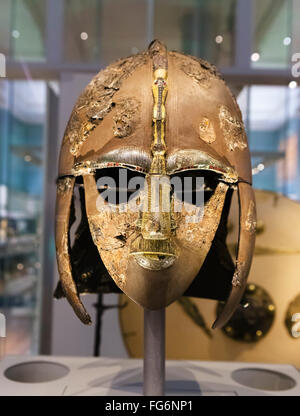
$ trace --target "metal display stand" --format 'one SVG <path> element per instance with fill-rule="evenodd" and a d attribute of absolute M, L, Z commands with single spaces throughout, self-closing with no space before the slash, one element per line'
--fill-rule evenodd
<path fill-rule="evenodd" d="M 145 396 L 163 396 L 165 392 L 165 308 L 154 311 L 144 309 L 144 363 L 143 374 L 144 386 L 143 391 Z"/>

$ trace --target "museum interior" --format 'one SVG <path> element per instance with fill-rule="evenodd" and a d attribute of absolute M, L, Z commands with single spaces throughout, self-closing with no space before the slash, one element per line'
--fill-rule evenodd
<path fill-rule="evenodd" d="M 169 51 L 177 51 L 203 59 L 216 66 L 234 95 L 241 110 L 249 146 L 257 213 L 256 240 L 252 263 L 242 303 L 223 328 L 214 330 L 211 326 L 225 302 L 189 296 L 179 297 L 166 308 L 166 358 L 170 360 L 199 360 L 217 362 L 289 365 L 300 370 L 300 334 L 297 330 L 297 322 L 300 318 L 300 67 L 300 2 L 294 0 L 0 0 L 0 263 L 0 312 L 6 321 L 5 357 L 31 356 L 106 357 L 118 359 L 143 357 L 143 309 L 123 293 L 92 293 L 80 297 L 92 320 L 92 325 L 82 325 L 65 298 L 55 299 L 53 295 L 59 279 L 55 246 L 55 212 L 59 154 L 64 132 L 75 102 L 82 91 L 96 74 L 117 59 L 142 53 L 155 38 L 166 44 Z M 234 258 L 238 239 L 238 200 L 234 191 L 227 227 L 227 248 Z"/>

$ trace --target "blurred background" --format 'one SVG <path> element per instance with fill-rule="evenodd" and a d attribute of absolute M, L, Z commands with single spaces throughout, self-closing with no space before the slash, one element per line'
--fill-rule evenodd
<path fill-rule="evenodd" d="M 54 219 L 57 166 L 59 147 L 68 118 L 79 93 L 98 71 L 114 60 L 143 51 L 154 37 L 164 41 L 169 48 L 204 58 L 217 66 L 237 98 L 242 111 L 252 154 L 254 184 L 256 188 L 283 194 L 290 199 L 300 201 L 300 149 L 299 145 L 300 123 L 300 89 L 291 71 L 293 54 L 300 52 L 300 1 L 294 0 L 0 0 L 0 51 L 6 62 L 6 72 L 0 79 L 0 311 L 7 317 L 7 354 L 30 354 L 93 355 L 95 327 L 84 327 L 77 319 L 66 301 L 53 301 L 52 296 L 57 278 L 54 244 Z M 113 307 L 104 312 L 102 319 L 101 355 L 125 357 L 129 354 L 128 342 L 124 342 L 124 322 L 120 328 L 118 295 L 105 295 L 102 302 Z M 96 313 L 97 296 L 86 296 L 84 301 L 94 318 Z M 286 307 L 292 299 L 285 299 Z M 300 341 L 291 339 L 295 346 Z M 293 230 L 294 224 L 287 224 Z M 284 316 L 280 320 L 283 327 Z"/>

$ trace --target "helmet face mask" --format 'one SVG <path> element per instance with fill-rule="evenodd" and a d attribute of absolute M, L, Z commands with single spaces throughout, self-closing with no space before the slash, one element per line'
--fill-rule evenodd
<path fill-rule="evenodd" d="M 250 267 L 255 237 L 255 203 L 251 182 L 250 154 L 239 108 L 224 82 L 218 75 L 214 67 L 204 61 L 175 52 L 168 52 L 163 44 L 154 40 L 146 52 L 117 62 L 98 74 L 87 87 L 75 106 L 65 133 L 61 153 L 57 197 L 56 240 L 58 266 L 62 291 L 73 307 L 75 312 L 84 323 L 90 323 L 90 319 L 79 297 L 79 291 L 89 292 L 89 284 L 81 291 L 75 268 L 81 269 L 76 257 L 85 244 L 92 241 L 100 256 L 93 255 L 92 265 L 97 271 L 94 281 L 109 273 L 116 286 L 136 302 L 147 309 L 161 309 L 185 294 L 224 300 L 228 297 L 224 310 L 213 326 L 218 327 L 226 323 L 241 299 Z M 225 242 L 227 217 L 233 188 L 238 189 L 240 205 L 240 234 L 236 268 L 231 265 Z M 74 251 L 70 245 L 69 238 L 71 207 L 75 184 L 81 187 L 82 222 L 89 232 L 81 233 L 81 242 Z M 214 273 L 214 264 L 221 264 L 226 275 L 225 283 Z M 219 288 L 207 289 L 208 279 L 217 284 Z"/>

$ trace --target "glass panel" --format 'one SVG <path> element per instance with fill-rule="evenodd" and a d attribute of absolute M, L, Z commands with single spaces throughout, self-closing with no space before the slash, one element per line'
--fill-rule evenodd
<path fill-rule="evenodd" d="M 253 171 L 253 182 L 255 188 L 275 191 L 283 193 L 291 198 L 300 200 L 300 187 L 297 178 L 300 173 L 299 154 L 300 150 L 299 145 L 299 114 L 298 110 L 300 102 L 300 88 L 290 88 L 282 86 L 252 85 L 254 86 L 243 88 L 238 97 L 238 102 L 241 108 L 246 126 L 248 127 L 248 136 L 250 148 L 252 153 Z"/>
<path fill-rule="evenodd" d="M 73 62 L 87 62 L 99 60 L 100 29 L 101 25 L 100 18 L 101 1 L 97 0 L 64 0 L 64 56 L 66 61 Z"/>
<path fill-rule="evenodd" d="M 148 46 L 147 33 L 147 29 L 152 24 L 151 19 L 151 15 L 147 15 L 149 10 L 146 6 L 152 1 L 144 0 L 113 0 L 102 0 L 101 19 L 101 57 L 106 64 L 125 56 L 131 55 L 143 50 Z"/>
<path fill-rule="evenodd" d="M 2 0 L 1 2 L 0 23 L 0 52 L 7 56 L 9 55 L 10 48 L 11 34 L 10 28 L 11 14 L 11 0 Z"/>
<path fill-rule="evenodd" d="M 300 4 L 299 0 L 293 0 L 292 3 L 292 17 L 293 15 L 292 22 L 292 40 L 291 44 L 292 54 L 296 53 L 300 53 L 300 23 L 299 25 L 300 19 Z"/>
<path fill-rule="evenodd" d="M 7 354 L 22 354 L 30 352 L 37 352 L 38 307 L 37 296 L 39 291 L 41 263 L 40 257 L 44 155 L 43 151 L 46 103 L 46 87 L 43 81 L 6 81 L 2 80 L 0 84 L 0 141 L 1 145 L 0 162 L 1 167 L 0 174 L 0 312 L 5 314 L 7 321 Z"/>
<path fill-rule="evenodd" d="M 80 62 L 85 63 L 99 61 L 101 56 L 102 65 L 107 64 L 117 59 L 136 53 L 140 50 L 144 49 L 146 45 L 146 1 L 140 0 L 114 0 L 113 2 L 109 0 L 65 0 L 65 11 L 64 52 L 65 60 L 72 62 Z"/>
<path fill-rule="evenodd" d="M 16 59 L 22 59 L 38 61 L 45 59 L 45 47 L 44 43 L 45 35 L 45 0 L 20 0 L 16 1 L 11 1 L 11 28 L 10 32 L 11 36 L 11 56 Z"/>
<path fill-rule="evenodd" d="M 290 50 L 292 31 L 293 5 L 292 0 L 255 0 L 253 4 L 253 19 L 254 23 L 253 30 L 253 49 L 252 62 L 252 67 L 283 68 L 290 66 Z"/>
<path fill-rule="evenodd" d="M 224 66 L 229 66 L 233 63 L 234 55 L 234 38 L 235 20 L 236 0 L 225 0 L 221 2 L 217 0 L 155 0 L 154 37 L 166 42 L 169 49 L 173 49 L 201 57 L 217 65 Z"/>

